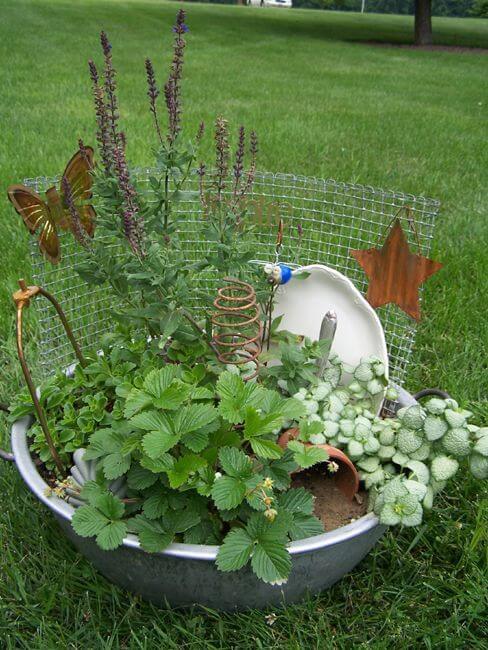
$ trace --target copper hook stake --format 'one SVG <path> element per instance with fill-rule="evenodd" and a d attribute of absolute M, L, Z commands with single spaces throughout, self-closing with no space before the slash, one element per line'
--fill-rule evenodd
<path fill-rule="evenodd" d="M 60 457 L 54 445 L 45 414 L 39 401 L 29 368 L 26 361 L 23 349 L 23 308 L 29 306 L 30 300 L 39 294 L 48 299 L 55 308 L 76 355 L 82 367 L 86 367 L 87 363 L 86 359 L 84 358 L 63 311 L 59 303 L 49 292 L 38 286 L 27 286 L 24 279 L 19 279 L 19 284 L 20 290 L 13 293 L 13 299 L 17 307 L 16 328 L 17 353 L 28 388 L 33 401 L 34 407 L 41 427 L 43 431 L 52 457 L 59 472 L 64 474 L 64 467 Z"/>

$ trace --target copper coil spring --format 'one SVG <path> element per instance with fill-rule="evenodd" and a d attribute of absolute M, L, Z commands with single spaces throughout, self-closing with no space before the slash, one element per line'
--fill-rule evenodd
<path fill-rule="evenodd" d="M 223 278 L 227 285 L 217 290 L 218 297 L 213 302 L 216 310 L 211 317 L 213 328 L 213 342 L 218 358 L 222 363 L 238 365 L 253 362 L 255 366 L 255 371 L 242 377 L 247 381 L 257 376 L 259 369 L 259 362 L 258 357 L 261 351 L 262 335 L 262 324 L 260 318 L 260 312 L 254 289 L 249 283 L 233 278 Z"/>

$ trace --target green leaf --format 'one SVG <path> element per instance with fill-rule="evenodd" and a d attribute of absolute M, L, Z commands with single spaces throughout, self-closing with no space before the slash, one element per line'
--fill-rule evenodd
<path fill-rule="evenodd" d="M 88 446 L 83 456 L 83 460 L 85 461 L 98 459 L 110 453 L 118 452 L 123 441 L 119 434 L 117 434 L 111 429 L 105 428 L 98 430 L 90 436 Z"/>
<path fill-rule="evenodd" d="M 280 414 L 284 420 L 297 420 L 306 414 L 306 408 L 303 402 L 294 398 L 283 398 L 277 391 L 267 390 L 265 392 L 263 401 L 261 406 L 264 413 L 273 413 Z"/>
<path fill-rule="evenodd" d="M 202 467 L 206 466 L 207 463 L 205 459 L 195 454 L 188 454 L 181 457 L 177 460 L 172 469 L 167 472 L 170 485 L 174 490 L 184 484 L 192 474 Z"/>
<path fill-rule="evenodd" d="M 86 481 L 82 487 L 80 494 L 80 499 L 87 501 L 92 505 L 94 505 L 97 498 L 106 492 L 106 489 L 101 485 L 95 481 L 91 480 L 90 481 Z"/>
<path fill-rule="evenodd" d="M 189 396 L 191 391 L 191 387 L 179 381 L 174 381 L 172 385 L 162 392 L 160 396 L 154 399 L 154 405 L 159 408 L 167 410 L 177 410 Z"/>
<path fill-rule="evenodd" d="M 104 514 L 109 519 L 114 520 L 119 519 L 123 516 L 125 509 L 124 503 L 120 499 L 110 492 L 106 491 L 94 500 L 94 506 Z"/>
<path fill-rule="evenodd" d="M 209 433 L 206 428 L 202 428 L 202 429 L 195 431 L 189 433 L 182 437 L 181 442 L 189 449 L 194 452 L 198 453 L 202 451 L 208 445 L 209 437 Z"/>
<path fill-rule="evenodd" d="M 304 419 L 300 422 L 299 429 L 301 438 L 308 441 L 312 435 L 316 435 L 322 433 L 324 430 L 324 422 L 320 420 L 312 421 L 308 421 Z"/>
<path fill-rule="evenodd" d="M 291 515 L 282 509 L 271 523 L 262 513 L 253 513 L 249 519 L 246 528 L 251 536 L 258 541 L 264 539 L 278 539 L 286 543 L 288 530 L 292 520 Z"/>
<path fill-rule="evenodd" d="M 170 385 L 177 376 L 179 371 L 178 365 L 173 364 L 169 364 L 160 369 L 155 369 L 149 372 L 144 381 L 143 386 L 144 390 L 152 396 L 158 399 Z"/>
<path fill-rule="evenodd" d="M 143 549 L 149 552 L 159 552 L 163 550 L 172 543 L 174 536 L 174 531 L 161 530 L 161 531 L 147 529 L 139 532 L 139 539 Z"/>
<path fill-rule="evenodd" d="M 85 505 L 76 509 L 72 519 L 72 525 L 75 532 L 82 537 L 90 537 L 98 534 L 108 522 L 107 518 L 99 511 L 91 505 Z"/>
<path fill-rule="evenodd" d="M 215 480 L 214 484 L 212 488 L 211 494 L 216 506 L 220 510 L 226 510 L 234 508 L 242 502 L 245 496 L 246 490 L 246 486 L 244 482 L 238 478 L 230 476 L 224 476 Z"/>
<path fill-rule="evenodd" d="M 212 404 L 192 404 L 191 405 L 182 407 L 175 416 L 174 429 L 182 435 L 190 433 L 206 426 L 217 420 L 218 416 L 218 411 Z"/>
<path fill-rule="evenodd" d="M 177 365 L 169 364 L 163 368 L 152 370 L 145 379 L 143 385 L 144 391 L 150 395 L 153 403 L 156 407 L 168 410 L 176 410 L 186 400 L 190 393 L 192 387 L 176 379 L 180 369 Z"/>
<path fill-rule="evenodd" d="M 287 513 L 291 514 L 291 521 L 288 532 L 292 540 L 302 539 L 323 533 L 324 529 L 321 521 L 313 515 L 313 495 L 304 488 L 299 488 L 289 490 L 279 496 L 278 504 L 281 512 L 283 508 Z"/>
<path fill-rule="evenodd" d="M 148 410 L 150 411 L 145 411 L 134 416 L 130 419 L 130 423 L 133 427 L 147 431 L 172 431 L 172 421 L 169 415 L 155 410 Z"/>
<path fill-rule="evenodd" d="M 304 469 L 312 466 L 318 463 L 326 461 L 329 457 L 328 453 L 324 449 L 311 445 L 312 446 L 307 446 L 297 441 L 291 441 L 288 443 L 288 447 L 293 453 L 295 462 Z"/>
<path fill-rule="evenodd" d="M 263 416 L 251 407 L 246 410 L 244 425 L 244 438 L 249 440 L 254 437 L 271 433 L 280 428 L 283 422 L 283 416 L 279 413 L 273 413 Z"/>
<path fill-rule="evenodd" d="M 126 523 L 122 521 L 112 521 L 105 526 L 98 534 L 96 537 L 97 543 L 103 550 L 112 550 L 121 545 L 127 531 Z"/>
<path fill-rule="evenodd" d="M 120 453 L 123 455 L 131 454 L 134 451 L 139 448 L 141 440 L 140 432 L 138 432 L 127 437 L 126 439 L 120 448 Z"/>
<path fill-rule="evenodd" d="M 263 492 L 260 490 L 256 490 L 257 486 L 263 481 L 264 477 L 260 474 L 253 474 L 251 477 L 245 480 L 246 492 L 246 501 L 254 510 L 263 511 L 266 509 L 263 499 Z M 271 496 L 272 491 L 263 489 L 267 496 Z"/>
<path fill-rule="evenodd" d="M 136 490 L 143 490 L 154 485 L 158 479 L 158 476 L 150 470 L 143 467 L 137 463 L 133 463 L 127 475 L 127 483 L 130 488 Z"/>
<path fill-rule="evenodd" d="M 142 410 L 148 406 L 152 404 L 152 397 L 147 393 L 141 390 L 133 388 L 127 397 L 126 402 L 124 408 L 124 415 L 126 418 L 130 418 L 134 415 Z"/>
<path fill-rule="evenodd" d="M 257 577 L 267 583 L 283 583 L 287 581 L 291 568 L 291 558 L 284 542 L 277 539 L 267 538 L 259 540 L 254 549 L 251 561 L 252 568 Z"/>
<path fill-rule="evenodd" d="M 218 532 L 215 525 L 210 520 L 202 520 L 196 525 L 185 531 L 183 540 L 185 544 L 218 544 L 219 540 L 217 536 Z"/>
<path fill-rule="evenodd" d="M 164 341 L 174 333 L 178 328 L 182 320 L 182 315 L 178 312 L 174 311 L 160 320 L 161 339 Z"/>
<path fill-rule="evenodd" d="M 312 493 L 302 487 L 292 489 L 280 495 L 278 503 L 280 507 L 285 509 L 291 513 L 303 513 L 309 515 L 313 514 L 314 500 Z"/>
<path fill-rule="evenodd" d="M 245 478 L 252 474 L 252 461 L 244 452 L 234 447 L 222 447 L 219 452 L 219 459 L 221 468 L 231 477 Z"/>
<path fill-rule="evenodd" d="M 155 459 L 161 458 L 164 454 L 174 447 L 180 441 L 180 435 L 174 433 L 162 431 L 152 431 L 143 436 L 142 446 L 144 451 L 150 458 Z"/>
<path fill-rule="evenodd" d="M 116 386 L 115 391 L 116 395 L 119 397 L 126 399 L 129 395 L 131 391 L 133 388 L 132 384 L 128 381 L 125 381 L 120 384 Z"/>
<path fill-rule="evenodd" d="M 141 466 L 150 471 L 156 474 L 162 473 L 167 471 L 172 468 L 175 462 L 174 457 L 167 453 L 164 453 L 158 459 L 153 459 L 148 456 L 144 455 L 140 458 L 140 462 Z"/>
<path fill-rule="evenodd" d="M 143 549 L 149 552 L 157 552 L 161 551 L 165 548 L 173 541 L 174 535 L 174 531 L 169 529 L 159 521 L 148 520 L 144 515 L 138 515 L 128 521 L 129 531 L 139 534 L 138 535 L 140 543 Z"/>
<path fill-rule="evenodd" d="M 255 438 L 253 438 L 250 442 L 253 452 L 259 457 L 267 459 L 277 459 L 281 457 L 283 453 L 282 448 L 276 443 L 270 440 Z"/>
<path fill-rule="evenodd" d="M 215 398 L 214 392 L 205 387 L 197 386 L 192 391 L 190 396 L 192 400 L 209 400 Z"/>
<path fill-rule="evenodd" d="M 241 377 L 225 370 L 220 376 L 216 386 L 217 392 L 221 399 L 219 406 L 219 411 L 223 418 L 232 424 L 236 424 L 244 421 L 245 410 L 249 407 L 258 408 L 264 400 L 265 390 L 257 384 L 252 382 L 244 382 Z"/>
<path fill-rule="evenodd" d="M 103 471 L 106 478 L 110 480 L 117 479 L 126 473 L 129 469 L 131 465 L 131 458 L 130 454 L 125 456 L 118 452 L 106 456 L 103 461 Z"/>
<path fill-rule="evenodd" d="M 156 519 L 162 517 L 167 511 L 169 507 L 168 496 L 167 491 L 162 488 L 158 488 L 154 493 L 149 496 L 144 500 L 143 509 L 144 515 L 149 519 Z"/>
<path fill-rule="evenodd" d="M 233 529 L 225 537 L 217 555 L 216 562 L 218 569 L 225 572 L 237 570 L 246 565 L 250 558 L 254 546 L 254 542 L 245 529 Z"/>
<path fill-rule="evenodd" d="M 201 518 L 199 512 L 190 505 L 182 510 L 168 512 L 164 519 L 165 524 L 177 533 L 182 533 L 196 525 L 200 522 Z"/>
<path fill-rule="evenodd" d="M 271 478 L 274 482 L 275 489 L 280 490 L 285 490 L 289 487 L 291 480 L 291 472 L 295 471 L 298 467 L 298 466 L 294 459 L 291 450 L 285 449 L 282 457 L 278 460 L 266 463 L 262 471 L 264 475 Z"/>
<path fill-rule="evenodd" d="M 293 516 L 293 520 L 289 530 L 289 534 L 292 540 L 306 539 L 306 538 L 321 534 L 325 531 L 322 522 L 315 516 L 302 513 L 295 513 Z"/>

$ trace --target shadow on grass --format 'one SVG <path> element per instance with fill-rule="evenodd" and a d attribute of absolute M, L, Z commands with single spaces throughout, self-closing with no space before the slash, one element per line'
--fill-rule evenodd
<path fill-rule="evenodd" d="M 401 16 L 381 14 L 366 14 L 295 9 L 287 11 L 269 8 L 246 7 L 206 5 L 207 10 L 191 17 L 191 4 L 188 11 L 193 22 L 194 18 L 201 26 L 213 31 L 218 39 L 220 34 L 235 33 L 237 40 L 260 41 L 264 38 L 283 38 L 292 42 L 295 37 L 369 45 L 406 46 L 419 51 L 459 51 L 476 51 L 480 48 L 488 48 L 488 30 L 484 29 L 483 21 L 471 19 L 434 19 L 434 47 L 415 48 L 413 41 L 413 16 Z"/>

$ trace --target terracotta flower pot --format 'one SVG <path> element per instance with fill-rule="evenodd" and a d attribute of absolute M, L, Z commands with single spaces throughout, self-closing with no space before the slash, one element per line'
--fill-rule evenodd
<path fill-rule="evenodd" d="M 347 455 L 342 451 L 332 446 L 325 444 L 320 444 L 314 445 L 311 443 L 303 443 L 308 446 L 316 446 L 325 450 L 329 456 L 329 460 L 337 463 L 339 467 L 338 471 L 333 475 L 336 482 L 337 486 L 348 499 L 352 500 L 359 489 L 359 475 L 353 463 Z M 295 427 L 284 432 L 278 439 L 278 444 L 284 449 L 287 445 L 289 440 L 298 438 L 299 430 Z"/>

